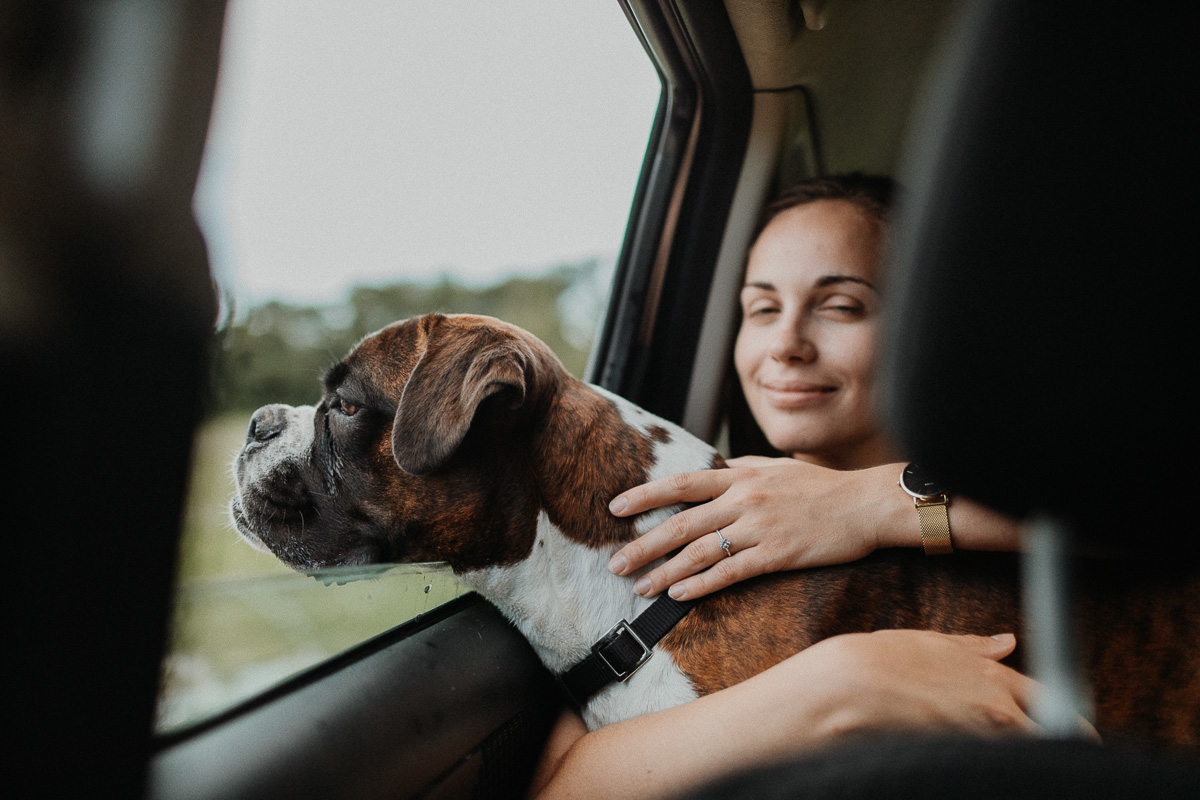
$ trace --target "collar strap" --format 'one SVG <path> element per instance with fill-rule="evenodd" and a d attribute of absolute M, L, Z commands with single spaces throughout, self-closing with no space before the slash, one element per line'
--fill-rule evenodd
<path fill-rule="evenodd" d="M 559 683 L 573 703 L 580 708 L 596 693 L 611 683 L 626 681 L 652 657 L 654 646 L 684 618 L 696 601 L 677 601 L 663 593 L 631 623 L 623 619 L 593 645 L 590 654 L 557 678 Z"/>

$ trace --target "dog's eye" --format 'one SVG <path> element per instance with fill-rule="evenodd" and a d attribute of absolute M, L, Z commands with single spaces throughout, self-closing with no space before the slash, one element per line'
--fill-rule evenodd
<path fill-rule="evenodd" d="M 346 416 L 353 416 L 360 410 L 360 406 L 356 405 L 339 397 L 334 400 L 333 405 L 343 414 Z"/>

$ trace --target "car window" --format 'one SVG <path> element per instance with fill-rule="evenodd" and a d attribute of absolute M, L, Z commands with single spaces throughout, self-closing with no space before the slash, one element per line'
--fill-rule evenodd
<path fill-rule="evenodd" d="M 238 539 L 229 519 L 230 467 L 254 408 L 269 403 L 305 404 L 319 399 L 319 374 L 365 334 L 397 319 L 431 311 L 488 313 L 541 335 L 575 374 L 582 375 L 601 316 L 659 98 L 660 80 L 616 2 L 596 0 L 570 4 L 528 0 L 494 4 L 468 0 L 404 4 L 231 0 L 227 15 L 219 87 L 195 203 L 223 306 L 214 337 L 206 417 L 196 432 L 190 486 L 181 540 L 169 649 L 163 667 L 156 727 L 163 733 L 197 722 L 464 592 L 443 564 L 400 565 L 308 575 L 295 574 Z"/>

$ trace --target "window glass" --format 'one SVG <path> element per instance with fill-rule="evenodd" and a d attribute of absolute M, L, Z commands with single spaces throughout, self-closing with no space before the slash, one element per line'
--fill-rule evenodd
<path fill-rule="evenodd" d="M 615 1 L 445 0 L 434 3 L 230 0 L 219 87 L 195 203 L 224 307 L 215 337 L 208 414 L 196 434 L 190 492 L 181 546 L 170 648 L 163 670 L 157 728 L 166 732 L 202 719 L 464 592 L 444 565 L 408 565 L 310 576 L 294 573 L 239 540 L 229 519 L 230 467 L 254 408 L 269 403 L 309 404 L 319 399 L 319 374 L 362 336 L 394 320 L 431 311 L 487 313 L 525 327 L 545 339 L 575 374 L 581 374 L 601 315 L 658 101 L 659 79 Z"/>

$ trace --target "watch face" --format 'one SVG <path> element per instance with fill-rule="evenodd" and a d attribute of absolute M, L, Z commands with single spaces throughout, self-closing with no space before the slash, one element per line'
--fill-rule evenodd
<path fill-rule="evenodd" d="M 915 463 L 909 463 L 902 472 L 900 482 L 901 487 L 912 496 L 922 498 L 932 497 L 947 493 L 945 486 L 942 482 Z"/>

